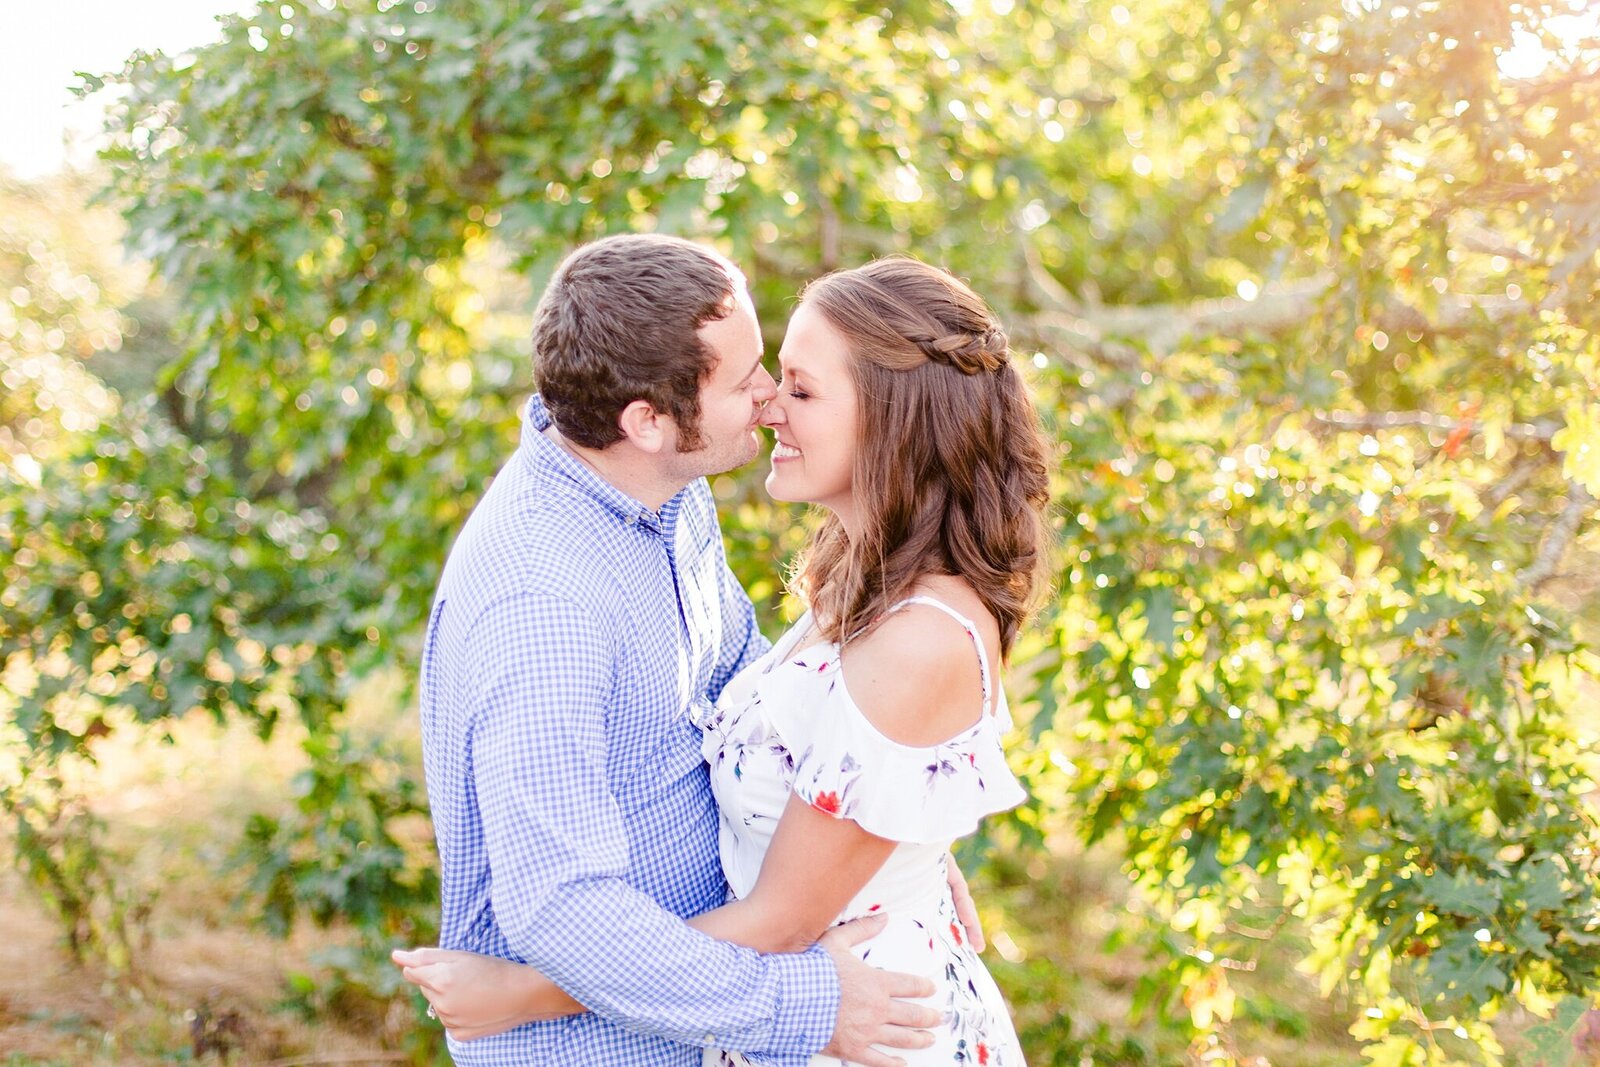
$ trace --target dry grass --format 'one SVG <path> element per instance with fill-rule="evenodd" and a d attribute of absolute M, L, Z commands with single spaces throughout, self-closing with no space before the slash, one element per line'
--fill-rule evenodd
<path fill-rule="evenodd" d="M 277 1008 L 288 972 L 302 967 L 317 938 L 304 936 L 282 943 L 242 925 L 219 925 L 212 914 L 183 913 L 178 894 L 156 902 L 152 934 L 137 975 L 118 978 L 70 960 L 47 914 L 33 902 L 14 872 L 0 874 L 0 1061 L 10 1065 L 55 1064 L 91 1067 L 168 1064 L 196 1060 L 237 1064 L 327 1063 L 335 1055 L 348 1064 L 394 1062 L 392 1050 L 328 1021 L 309 1022 Z"/>
<path fill-rule="evenodd" d="M 194 1061 L 243 1065 L 410 1063 L 396 1048 L 411 1025 L 409 1006 L 380 1024 L 326 1018 L 311 1020 L 284 1005 L 289 975 L 315 972 L 308 962 L 315 950 L 340 937 L 339 932 L 301 930 L 281 941 L 256 926 L 236 905 L 242 875 L 223 871 L 246 814 L 286 804 L 288 781 L 300 764 L 296 738 L 287 730 L 265 745 L 247 730 L 196 719 L 174 724 L 171 742 L 136 730 L 120 730 L 101 747 L 99 766 L 81 782 L 108 829 L 108 844 L 126 859 L 125 880 L 149 902 L 134 974 L 119 975 L 71 959 L 51 918 L 14 869 L 0 869 L 0 1063 L 10 1067 L 141 1067 Z"/>

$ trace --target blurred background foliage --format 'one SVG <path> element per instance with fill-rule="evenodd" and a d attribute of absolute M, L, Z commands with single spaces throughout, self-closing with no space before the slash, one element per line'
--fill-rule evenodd
<path fill-rule="evenodd" d="M 0 187 L 0 706 L 5 712 L 0 788 L 16 862 L 76 953 L 109 973 L 138 976 L 161 871 L 139 877 L 92 801 L 106 751 L 129 736 L 176 739 L 197 715 L 299 749 L 285 796 L 217 821 L 213 875 L 274 931 L 329 927 L 316 978 L 293 977 L 289 999 L 312 1014 L 365 1004 L 390 1047 L 421 1063 L 440 1053 L 381 959 L 389 945 L 431 938 L 437 889 L 410 707 L 421 624 L 450 538 L 516 439 L 532 302 L 564 251 L 607 232 L 656 229 L 711 240 L 748 269 L 773 352 L 796 289 L 817 272 L 904 250 L 969 278 L 1005 318 L 1055 444 L 1056 584 L 1008 674 L 1020 729 L 1012 752 L 1034 798 L 966 851 L 997 922 L 991 954 L 1036 1064 L 1232 1063 L 1569 1064 L 1593 1057 L 1600 962 L 1595 806 L 1600 455 L 1600 46 L 1588 5 L 1500 0 L 920 0 L 887 6 L 849 1 L 285 2 L 225 20 L 221 42 L 182 56 L 142 53 L 82 89 L 107 101 L 111 142 L 96 173 Z M 804 540 L 806 517 L 765 501 L 756 468 L 715 480 L 732 558 L 769 625 L 779 623 L 782 564 Z M 1120 968 L 1109 1012 L 1084 975 Z"/>

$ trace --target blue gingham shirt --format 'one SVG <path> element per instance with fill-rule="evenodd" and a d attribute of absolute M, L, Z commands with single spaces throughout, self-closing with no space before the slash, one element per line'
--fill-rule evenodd
<path fill-rule="evenodd" d="M 700 1046 L 745 1051 L 773 1064 L 802 1064 L 828 1041 L 840 1000 L 836 971 L 823 950 L 771 956 L 712 939 L 680 921 L 725 903 L 728 890 L 718 857 L 716 812 L 690 707 L 714 699 L 733 674 L 767 648 L 744 592 L 726 565 L 711 494 L 698 480 L 654 512 L 609 484 L 541 433 L 550 418 L 536 395 L 524 417 L 522 442 L 473 513 L 450 553 L 432 610 L 423 649 L 420 697 L 426 779 L 442 867 L 441 945 L 529 962 L 591 1010 L 473 1042 L 449 1042 L 456 1064 L 478 1067 L 542 1064 L 689 1065 L 701 1062 Z"/>

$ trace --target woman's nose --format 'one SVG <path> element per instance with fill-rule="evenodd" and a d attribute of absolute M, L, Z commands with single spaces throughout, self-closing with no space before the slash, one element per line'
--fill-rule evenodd
<path fill-rule="evenodd" d="M 775 391 L 773 398 L 766 403 L 759 416 L 759 424 L 763 426 L 775 426 L 780 424 L 784 421 L 784 417 L 781 400 Z"/>

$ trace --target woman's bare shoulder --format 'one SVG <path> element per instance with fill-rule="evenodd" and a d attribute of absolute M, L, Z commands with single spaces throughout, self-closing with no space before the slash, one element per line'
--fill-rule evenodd
<path fill-rule="evenodd" d="M 974 638 L 959 621 L 929 604 L 910 604 L 899 609 L 863 636 L 847 644 L 842 657 L 842 667 L 852 700 L 878 731 L 899 744 L 918 747 L 938 744 L 975 725 L 983 711 L 982 677 Z M 970 618 L 962 603 L 949 605 Z"/>

